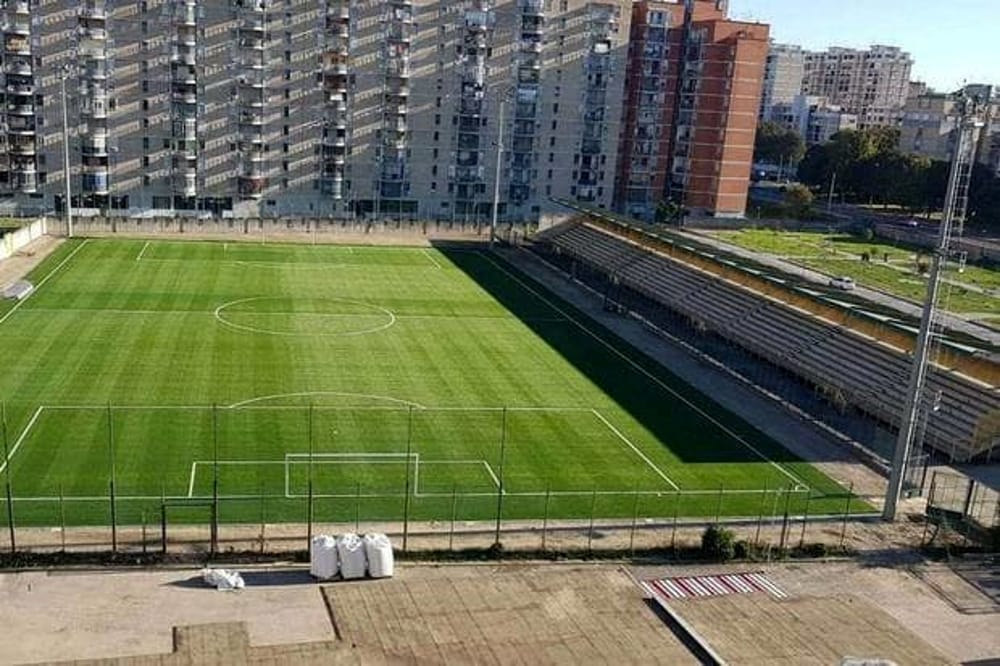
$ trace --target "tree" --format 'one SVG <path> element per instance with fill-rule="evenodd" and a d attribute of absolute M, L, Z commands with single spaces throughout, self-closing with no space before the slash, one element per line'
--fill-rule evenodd
<path fill-rule="evenodd" d="M 814 200 L 814 196 L 811 190 L 806 186 L 799 184 L 795 184 L 788 187 L 784 195 L 784 202 L 791 210 L 796 217 L 802 217 L 808 213 Z"/>
<path fill-rule="evenodd" d="M 804 140 L 800 134 L 794 130 L 786 128 L 776 123 L 770 122 L 765 122 L 758 127 L 755 139 L 755 150 L 754 157 L 755 161 L 777 164 L 781 163 L 794 164 L 802 160 L 806 152 Z"/>

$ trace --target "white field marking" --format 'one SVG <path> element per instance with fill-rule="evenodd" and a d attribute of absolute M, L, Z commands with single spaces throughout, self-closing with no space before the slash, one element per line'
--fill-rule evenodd
<path fill-rule="evenodd" d="M 421 253 L 429 259 L 436 269 L 441 270 L 442 266 L 428 249 L 425 248 L 421 250 Z"/>
<path fill-rule="evenodd" d="M 150 241 L 146 241 L 136 258 L 136 262 L 139 262 L 143 257 L 143 256 L 150 245 Z"/>
<path fill-rule="evenodd" d="M 635 369 L 704 418 L 797 484 L 805 486 L 804 482 L 778 463 L 770 459 L 759 450 L 713 417 L 698 407 L 607 341 L 602 338 L 582 323 L 557 306 L 544 296 L 525 283 L 517 276 L 498 263 L 482 251 L 478 251 L 481 256 L 523 288 L 574 324 L 589 336 L 598 342 Z"/>
<path fill-rule="evenodd" d="M 101 308 L 32 308 L 32 312 L 71 313 L 89 313 L 97 315 L 104 314 L 127 315 L 211 315 L 211 312 L 196 310 L 149 310 L 127 309 Z"/>
<path fill-rule="evenodd" d="M 32 428 L 45 408 L 44 406 L 39 406 L 36 410 L 20 435 L 11 448 L 7 456 L 0 465 L 0 473 L 4 472 L 7 468 L 10 461 L 16 453 Z"/>
<path fill-rule="evenodd" d="M 306 391 L 304 392 L 284 393 L 255 397 L 229 405 L 228 409 L 238 409 L 256 403 L 269 401 L 284 398 L 291 398 L 315 396 L 329 396 L 363 398 L 363 399 L 389 402 L 417 409 L 428 409 L 424 405 L 414 402 L 387 396 L 371 394 L 356 393 L 333 391 Z"/>
<path fill-rule="evenodd" d="M 213 313 L 217 321 L 225 326 L 242 331 L 270 335 L 296 337 L 352 337 L 380 332 L 393 326 L 396 322 L 396 317 L 393 312 L 380 306 L 347 299 L 325 299 L 368 307 L 379 311 L 383 314 L 388 316 L 389 320 L 385 323 L 379 326 L 357 331 L 323 334 L 275 331 L 238 324 L 229 321 L 222 316 L 221 312 L 229 307 L 240 304 L 262 300 L 273 300 L 274 297 L 253 297 L 231 301 L 218 306 Z M 281 314 L 279 313 L 250 313 L 254 314 Z"/>
<path fill-rule="evenodd" d="M 680 490 L 679 486 L 675 483 L 647 456 L 630 440 L 617 428 L 596 409 L 591 409 L 591 413 L 595 416 L 620 440 L 624 443 L 638 456 L 660 477 L 675 490 Z"/>
<path fill-rule="evenodd" d="M 719 495 L 719 490 L 670 491 L 628 490 L 615 491 L 611 490 L 603 491 L 599 490 L 595 493 L 600 496 L 613 496 L 632 497 L 636 495 L 668 498 L 674 496 L 702 496 Z M 95 496 L 88 495 L 48 496 L 13 497 L 14 502 L 55 502 L 61 499 L 70 502 L 108 502 L 107 494 Z M 554 496 L 566 496 L 591 497 L 596 491 L 590 490 L 504 492 L 511 497 L 543 497 L 547 494 Z M 805 493 L 809 490 L 761 489 L 757 490 L 725 490 L 722 494 L 731 495 L 755 495 L 759 497 L 762 493 L 780 495 L 789 492 L 796 494 Z M 185 495 L 129 495 L 117 496 L 119 500 L 140 501 L 190 499 Z M 219 499 L 259 499 L 261 494 L 247 494 L 219 495 Z M 455 494 L 459 497 L 496 497 L 496 492 L 466 492 Z M 380 498 L 401 496 L 401 493 L 361 493 L 361 498 Z M 228 461 L 233 464 L 245 464 L 260 465 L 269 464 L 282 465 L 283 461 Z M 354 498 L 356 493 L 334 494 L 315 495 L 316 498 Z M 452 492 L 440 493 L 423 493 L 421 497 L 434 498 L 452 498 Z M 881 513 L 852 512 L 851 517 L 879 517 Z M 282 495 L 265 495 L 265 497 L 282 497 Z M 813 514 L 813 518 L 830 514 Z M 747 519 L 756 520 L 755 516 Z"/>
<path fill-rule="evenodd" d="M 0 317 L 0 324 L 2 324 L 10 317 L 26 302 L 54 275 L 78 253 L 83 247 L 89 243 L 89 239 L 86 239 L 78 246 L 61 262 L 41 279 L 37 285 L 35 285 L 35 289 L 23 299 L 19 300 L 3 317 Z"/>
<path fill-rule="evenodd" d="M 504 320 L 514 322 L 527 322 L 558 323 L 567 322 L 566 318 L 556 317 L 521 318 L 510 315 L 451 315 L 443 314 L 439 315 L 431 314 L 423 314 L 406 315 L 396 314 L 397 320 L 480 320 L 489 321 Z"/>
<path fill-rule="evenodd" d="M 193 497 L 193 495 L 198 461 L 192 462 L 189 482 L 188 491 L 188 498 Z"/>

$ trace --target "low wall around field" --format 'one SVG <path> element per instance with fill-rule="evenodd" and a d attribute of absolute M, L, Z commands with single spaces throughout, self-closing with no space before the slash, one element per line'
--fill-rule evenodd
<path fill-rule="evenodd" d="M 205 219 L 170 217 L 132 218 L 87 217 L 74 220 L 73 234 L 77 236 L 100 237 L 114 236 L 155 238 L 164 237 L 235 241 L 244 240 L 254 242 L 292 242 L 390 244 L 420 244 L 443 240 L 486 241 L 489 237 L 490 226 L 484 222 L 386 220 L 382 221 L 287 217 L 279 218 L 209 218 Z M 515 242 L 534 229 L 522 223 L 499 223 L 496 230 L 497 238 L 506 241 Z M 51 224 L 53 233 L 66 234 L 65 223 Z"/>
<path fill-rule="evenodd" d="M 7 233 L 0 237 L 0 260 L 6 259 L 14 255 L 30 243 L 35 240 L 48 233 L 48 221 L 44 217 L 27 225 Z"/>

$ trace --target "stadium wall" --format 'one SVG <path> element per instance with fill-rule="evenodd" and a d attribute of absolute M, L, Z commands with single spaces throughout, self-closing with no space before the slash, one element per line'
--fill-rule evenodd
<path fill-rule="evenodd" d="M 48 233 L 48 223 L 46 219 L 42 218 L 0 237 L 0 260 L 8 258 L 12 256 L 33 241 Z"/>

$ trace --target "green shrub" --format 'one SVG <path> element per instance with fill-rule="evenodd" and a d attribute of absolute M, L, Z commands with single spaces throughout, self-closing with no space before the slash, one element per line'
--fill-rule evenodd
<path fill-rule="evenodd" d="M 713 525 L 706 528 L 702 536 L 702 553 L 707 557 L 721 561 L 726 561 L 734 559 L 735 555 L 735 538 L 732 531 L 717 525 Z"/>

